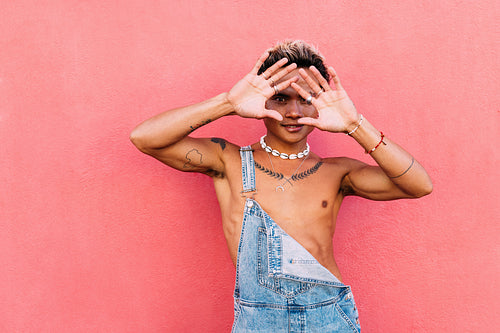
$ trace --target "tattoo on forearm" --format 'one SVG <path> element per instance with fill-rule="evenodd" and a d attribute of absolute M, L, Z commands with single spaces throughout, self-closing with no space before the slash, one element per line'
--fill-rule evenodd
<path fill-rule="evenodd" d="M 314 166 L 307 170 L 298 174 L 294 174 L 289 178 L 294 181 L 299 181 L 317 172 L 320 167 L 323 163 L 322 161 L 317 162 Z M 265 167 L 254 161 L 256 168 L 263 172 L 267 175 L 273 178 L 280 180 L 284 178 L 284 175 L 281 173 L 275 172 Z"/>
<path fill-rule="evenodd" d="M 404 172 L 399 175 L 395 176 L 389 176 L 389 178 L 393 179 L 398 178 L 404 175 L 411 169 L 414 164 L 415 160 L 413 156 L 412 155 L 412 160 L 410 165 Z"/>
<path fill-rule="evenodd" d="M 216 137 L 212 138 L 211 137 L 211 141 L 215 143 L 218 143 L 221 147 L 221 148 L 223 151 L 226 147 L 226 140 L 219 138 L 214 138 Z"/>
<path fill-rule="evenodd" d="M 203 126 L 211 122 L 213 120 L 209 119 L 206 119 L 208 120 L 202 121 L 202 122 L 197 124 L 193 126 L 190 126 L 190 130 L 189 133 L 190 133 L 197 129 L 198 128 Z"/>
<path fill-rule="evenodd" d="M 183 168 L 187 169 L 194 168 L 202 164 L 202 154 L 196 149 L 192 149 L 186 153 L 186 161 L 184 165 L 183 164 Z"/>

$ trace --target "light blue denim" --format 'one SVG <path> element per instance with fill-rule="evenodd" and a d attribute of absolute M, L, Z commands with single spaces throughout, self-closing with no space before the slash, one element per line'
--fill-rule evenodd
<path fill-rule="evenodd" d="M 248 146 L 241 149 L 243 186 L 242 195 L 247 196 L 238 251 L 234 297 L 234 319 L 232 331 L 236 333 L 245 332 L 279 333 L 284 332 L 316 332 L 320 333 L 337 332 L 359 333 L 360 329 L 357 310 L 350 287 L 345 285 L 323 266 L 302 246 L 279 227 L 254 199 L 255 190 L 255 170 L 252 149 Z"/>

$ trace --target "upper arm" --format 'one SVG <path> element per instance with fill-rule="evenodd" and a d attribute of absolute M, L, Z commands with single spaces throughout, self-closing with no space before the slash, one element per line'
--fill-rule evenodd
<path fill-rule="evenodd" d="M 149 148 L 141 149 L 143 152 L 157 159 L 163 163 L 178 170 L 186 172 L 198 172 L 206 174 L 217 178 L 225 174 L 223 156 L 228 147 L 234 149 L 233 145 L 221 138 L 194 138 L 187 136 L 181 140 L 167 147 L 161 148 Z"/>
<path fill-rule="evenodd" d="M 372 166 L 356 160 L 346 159 L 347 172 L 342 181 L 341 186 L 341 191 L 345 196 L 350 195 L 355 195 L 374 200 L 391 200 L 405 198 L 411 198 L 412 196 L 406 193 L 394 184 L 379 166 Z"/>

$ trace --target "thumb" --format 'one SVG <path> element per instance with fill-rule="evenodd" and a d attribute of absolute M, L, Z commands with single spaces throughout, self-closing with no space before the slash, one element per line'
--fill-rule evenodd
<path fill-rule="evenodd" d="M 304 118 L 299 118 L 297 121 L 298 124 L 307 125 L 311 126 L 318 127 L 319 123 L 318 119 L 313 118 L 309 117 L 302 117 Z"/>
<path fill-rule="evenodd" d="M 278 121 L 282 121 L 283 119 L 282 115 L 278 112 L 274 110 L 264 109 L 261 116 L 266 117 L 272 118 Z"/>

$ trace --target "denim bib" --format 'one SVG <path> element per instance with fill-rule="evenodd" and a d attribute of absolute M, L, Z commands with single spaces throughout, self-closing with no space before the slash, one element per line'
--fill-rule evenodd
<path fill-rule="evenodd" d="M 260 332 L 264 333 L 299 332 L 340 332 L 359 333 L 360 329 L 357 310 L 350 287 L 345 285 L 323 266 L 301 245 L 278 226 L 273 220 L 260 206 L 254 197 L 257 191 L 255 184 L 255 168 L 252 150 L 250 146 L 240 148 L 243 186 L 242 195 L 246 197 L 242 227 L 238 249 L 236 271 L 236 278 L 234 294 L 234 320 L 231 332 Z"/>

